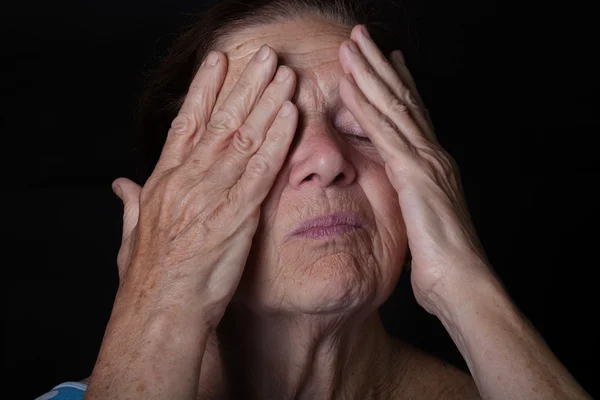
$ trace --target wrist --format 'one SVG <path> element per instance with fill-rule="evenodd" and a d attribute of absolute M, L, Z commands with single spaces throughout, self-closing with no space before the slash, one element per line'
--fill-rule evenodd
<path fill-rule="evenodd" d="M 462 273 L 447 277 L 436 284 L 431 296 L 432 302 L 435 306 L 434 313 L 442 322 L 456 326 L 466 322 L 465 318 L 470 318 L 475 314 L 485 313 L 487 315 L 493 315 L 497 318 L 512 318 L 511 314 L 517 311 L 500 280 L 496 277 L 492 269 L 483 261 L 479 260 L 472 263 L 469 268 L 455 268 Z"/>
<path fill-rule="evenodd" d="M 152 393 L 163 393 L 166 398 L 191 398 L 196 394 L 202 359 L 210 332 L 205 326 L 189 322 L 182 313 L 146 310 L 134 312 L 131 307 L 120 313 L 113 313 L 108 324 L 91 378 L 89 390 L 90 398 L 114 398 L 122 396 L 129 398 L 147 398 Z"/>
<path fill-rule="evenodd" d="M 512 301 L 502 284 L 489 269 L 477 269 L 469 277 L 441 283 L 434 293 L 438 301 L 435 315 L 439 318 L 463 357 L 472 375 L 483 398 L 540 398 L 547 399 L 580 398 L 585 399 L 589 397 L 551 351 L 542 337 Z"/>
<path fill-rule="evenodd" d="M 140 343 L 155 344 L 159 347 L 168 348 L 176 352 L 181 348 L 191 355 L 197 351 L 200 358 L 203 353 L 206 341 L 211 331 L 201 308 L 190 305 L 201 302 L 185 301 L 181 298 L 176 302 L 172 296 L 129 296 L 124 293 L 117 293 L 110 319 L 107 326 L 105 337 L 110 336 L 111 340 L 124 341 L 127 337 L 132 339 L 129 343 Z M 144 345 L 145 350 L 152 351 L 152 346 Z"/>
<path fill-rule="evenodd" d="M 448 280 L 439 285 L 435 293 L 437 307 L 434 314 L 446 329 L 471 370 L 473 366 L 473 356 L 479 349 L 483 336 L 490 338 L 490 334 L 512 335 L 521 336 L 528 328 L 519 311 L 510 298 L 501 282 L 491 273 L 484 272 L 470 275 L 459 280 Z"/>
<path fill-rule="evenodd" d="M 150 285 L 145 282 L 140 282 L 133 279 L 126 280 L 118 289 L 115 298 L 110 319 L 121 321 L 125 324 L 133 322 L 137 324 L 142 322 L 161 321 L 177 325 L 186 324 L 191 331 L 204 330 L 211 330 L 207 316 L 205 302 L 195 286 L 188 283 L 176 282 L 156 282 L 150 277 Z"/>

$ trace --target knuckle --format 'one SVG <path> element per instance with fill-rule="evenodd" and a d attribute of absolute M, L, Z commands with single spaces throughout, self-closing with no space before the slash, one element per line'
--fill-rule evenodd
<path fill-rule="evenodd" d="M 394 96 L 389 102 L 389 108 L 390 112 L 400 114 L 404 114 L 408 112 L 408 108 L 404 102 Z"/>
<path fill-rule="evenodd" d="M 261 121 L 252 121 L 251 119 L 247 119 L 245 123 L 239 128 L 239 130 L 242 136 L 253 139 L 253 141 L 258 142 L 262 139 L 263 135 L 263 129 L 260 128 Z"/>
<path fill-rule="evenodd" d="M 419 106 L 418 102 L 412 91 L 407 88 L 405 91 L 404 97 L 406 101 L 406 104 L 414 108 L 420 107 Z"/>
<path fill-rule="evenodd" d="M 224 131 L 232 130 L 237 128 L 239 119 L 232 110 L 226 109 L 220 109 L 213 115 L 209 122 L 209 129 L 219 132 Z"/>
<path fill-rule="evenodd" d="M 180 112 L 173 120 L 169 130 L 169 134 L 183 135 L 191 133 L 195 131 L 195 121 L 193 117 L 184 112 Z"/>
<path fill-rule="evenodd" d="M 272 96 L 266 96 L 261 99 L 261 100 L 269 111 L 273 112 L 277 111 L 281 107 L 281 103 Z"/>
<path fill-rule="evenodd" d="M 378 75 L 374 69 L 367 63 L 364 67 L 363 70 L 363 72 L 368 80 L 370 81 L 374 81 L 378 79 Z"/>
<path fill-rule="evenodd" d="M 254 140 L 254 137 L 251 132 L 243 131 L 240 129 L 235 134 L 231 144 L 233 148 L 242 154 L 247 154 L 252 152 L 256 146 L 256 140 Z"/>
<path fill-rule="evenodd" d="M 383 130 L 396 130 L 396 127 L 392 120 L 386 115 L 384 114 L 380 114 L 378 122 L 378 127 Z"/>

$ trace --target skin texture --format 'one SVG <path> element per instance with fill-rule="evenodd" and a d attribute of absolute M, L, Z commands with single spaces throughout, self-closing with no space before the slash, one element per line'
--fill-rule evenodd
<path fill-rule="evenodd" d="M 474 386 L 468 375 L 386 335 L 376 310 L 394 290 L 407 249 L 407 238 L 396 192 L 388 178 L 381 157 L 341 100 L 338 89 L 344 73 L 340 60 L 340 46 L 349 36 L 352 28 L 313 18 L 238 31 L 217 47 L 227 56 L 214 68 L 227 71 L 217 98 L 206 131 L 194 134 L 192 142 L 208 154 L 224 149 L 211 139 L 229 116 L 218 113 L 237 86 L 236 107 L 251 109 L 250 98 L 240 93 L 256 90 L 247 82 L 239 92 L 240 77 L 265 42 L 271 47 L 270 58 L 255 74 L 273 73 L 277 64 L 289 66 L 291 74 L 279 92 L 293 101 L 298 111 L 294 140 L 261 207 L 260 219 L 240 283 L 220 324 L 218 340 L 214 331 L 209 334 L 201 364 L 198 398 L 382 398 L 404 396 L 432 396 Z M 143 376 L 131 379 L 138 395 L 159 390 L 150 386 L 165 375 L 184 374 L 163 366 L 169 362 L 159 354 L 153 359 L 147 344 L 148 359 L 142 362 L 135 348 L 130 358 L 121 343 L 141 326 L 151 325 L 159 334 L 137 333 L 130 341 L 147 340 L 165 353 L 183 351 L 172 347 L 171 329 L 160 336 L 162 323 L 131 312 L 129 304 L 150 303 L 150 309 L 166 308 L 180 319 L 177 304 L 163 302 L 173 296 L 157 282 L 163 273 L 143 270 L 156 263 L 142 249 L 165 248 L 156 238 L 161 234 L 144 235 L 136 221 L 145 219 L 134 201 L 125 201 L 123 244 L 118 257 L 121 285 L 99 358 L 87 397 L 101 398 L 100 386 L 121 394 L 115 381 L 114 353 L 120 353 L 125 374 L 138 370 Z M 326 241 L 286 237 L 303 220 L 339 211 L 352 212 L 363 221 L 364 227 Z M 161 191 L 158 180 L 168 175 L 169 168 L 177 167 L 183 159 L 196 157 L 170 133 L 158 166 L 144 190 Z M 188 109 L 196 121 L 202 119 L 193 96 L 201 87 L 193 83 L 186 103 L 172 127 L 186 132 L 189 121 L 180 117 Z M 140 197 L 140 190 L 123 178 L 116 193 L 125 198 Z M 144 375 L 136 363 L 146 366 L 161 358 L 161 371 L 154 370 Z M 180 253 L 164 249 L 169 258 L 185 264 Z M 209 250 L 197 249 L 203 259 L 215 258 Z M 182 293 L 196 279 L 184 279 Z M 167 393 L 185 393 L 179 388 L 162 389 Z M 203 275 L 201 282 L 211 281 L 212 275 Z M 174 215 L 186 215 L 179 205 Z M 156 220 L 158 210 L 145 216 Z M 242 147 L 235 136 L 231 145 Z M 219 291 L 228 286 L 219 280 Z M 178 368 L 186 363 L 179 357 Z M 183 234 L 174 235 L 180 242 Z M 165 316 L 172 328 L 173 320 Z M 207 187 L 202 192 L 215 192 Z"/>
<path fill-rule="evenodd" d="M 220 47 L 227 56 L 229 69 L 214 109 L 226 98 L 253 54 L 265 43 L 275 50 L 279 64 L 292 68 L 296 77 L 296 89 L 292 100 L 298 108 L 298 128 L 286 161 L 261 208 L 261 219 L 242 279 L 222 324 L 221 339 L 225 357 L 231 366 L 228 370 L 241 394 L 255 393 L 254 398 L 266 398 L 268 393 L 275 393 L 277 398 L 333 397 L 333 393 L 362 393 L 357 388 L 378 386 L 368 380 L 368 370 L 378 370 L 391 362 L 381 355 L 389 355 L 391 342 L 383 330 L 379 318 L 364 319 L 388 298 L 399 277 L 407 248 L 406 236 L 396 193 L 386 176 L 381 158 L 372 144 L 346 135 L 361 129 L 339 98 L 338 86 L 343 72 L 339 59 L 340 44 L 350 36 L 350 28 L 309 19 L 296 22 L 270 25 L 236 33 Z M 326 242 L 286 239 L 286 235 L 304 220 L 337 211 L 350 211 L 362 218 L 370 227 Z M 387 371 L 379 371 L 386 387 L 379 390 L 390 393 L 393 379 Z M 205 370 L 212 370 L 216 352 L 210 341 Z M 401 362 L 389 367 L 395 372 Z M 246 326 L 242 332 L 234 326 Z"/>
<path fill-rule="evenodd" d="M 339 46 L 350 34 L 348 27 L 302 21 L 258 28 L 236 34 L 231 42 L 240 44 L 231 49 L 225 44 L 230 69 L 216 104 L 216 108 L 239 77 L 240 71 L 261 43 L 267 43 L 276 51 L 279 63 L 293 69 L 296 76 L 296 90 L 292 100 L 299 110 L 298 128 L 286 161 L 261 208 L 261 218 L 248 262 L 234 301 L 240 302 L 257 314 L 316 314 L 328 319 L 328 314 L 337 320 L 340 313 L 352 313 L 368 303 L 370 308 L 385 301 L 397 281 L 406 252 L 406 237 L 396 193 L 386 176 L 382 161 L 373 145 L 343 133 L 361 129 L 339 98 L 338 85 L 343 72 L 338 57 Z M 368 228 L 325 242 L 285 238 L 287 234 L 304 220 L 338 211 L 352 212 L 364 220 Z"/>
<path fill-rule="evenodd" d="M 118 261 L 122 281 L 86 398 L 235 398 L 342 398 L 478 398 L 477 387 L 483 398 L 587 398 L 582 390 L 511 303 L 486 258 L 469 217 L 454 159 L 440 147 L 401 55 L 391 64 L 369 39 L 363 26 L 351 28 L 315 18 L 236 31 L 219 45 L 221 63 L 210 70 L 203 64 L 172 127 L 154 174 L 142 191 L 124 179 L 115 182 L 128 188 L 116 191 L 125 203 L 124 239 Z M 478 386 L 468 376 L 386 335 L 376 310 L 395 288 L 408 245 L 413 257 L 411 281 L 418 303 L 441 320 L 466 360 Z M 355 213 L 364 226 L 325 241 L 288 236 L 303 220 L 340 211 Z M 260 93 L 276 71 L 277 57 L 292 70 L 287 80 L 275 80 L 259 101 Z M 281 113 L 285 98 L 294 101 L 287 119 Z M 260 64 L 255 54 L 264 42 L 267 59 Z"/>

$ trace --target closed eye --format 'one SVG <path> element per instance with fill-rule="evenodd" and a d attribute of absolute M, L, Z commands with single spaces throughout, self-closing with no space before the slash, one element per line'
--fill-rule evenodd
<path fill-rule="evenodd" d="M 367 143 L 371 143 L 371 141 L 369 137 L 367 136 L 351 134 L 344 134 L 344 135 L 352 140 L 355 140 L 361 142 Z"/>
<path fill-rule="evenodd" d="M 361 128 L 356 127 L 352 126 L 341 130 L 342 134 L 351 140 L 353 140 L 366 143 L 371 143 L 371 141 L 367 134 L 364 133 Z"/>
<path fill-rule="evenodd" d="M 372 142 L 368 136 L 357 123 L 354 118 L 346 108 L 342 108 L 340 112 L 335 115 L 334 119 L 333 124 L 338 130 L 342 136 L 351 141 L 358 142 L 366 144 Z"/>

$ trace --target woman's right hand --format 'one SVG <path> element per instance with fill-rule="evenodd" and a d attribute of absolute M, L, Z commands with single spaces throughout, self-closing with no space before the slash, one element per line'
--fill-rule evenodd
<path fill-rule="evenodd" d="M 158 163 L 143 189 L 123 177 L 113 182 L 124 191 L 120 197 L 124 200 L 123 246 L 119 252 L 120 291 L 128 298 L 127 304 L 119 303 L 121 308 L 137 300 L 154 309 L 180 306 L 196 307 L 208 326 L 216 328 L 239 282 L 259 220 L 260 206 L 270 189 L 284 161 L 296 127 L 296 113 L 291 102 L 283 103 L 291 98 L 295 89 L 295 76 L 289 67 L 277 67 L 277 56 L 271 48 L 264 46 L 268 59 L 262 61 L 255 55 L 228 96 L 217 111 L 212 110 L 227 72 L 226 59 L 222 53 L 216 53 L 219 61 L 216 66 L 202 65 L 195 77 L 179 114 L 173 121 Z M 290 115 L 282 115 L 287 108 Z M 138 218 L 132 212 L 139 212 Z"/>
<path fill-rule="evenodd" d="M 239 283 L 259 220 L 261 206 L 286 158 L 297 124 L 297 112 L 290 100 L 295 90 L 295 74 L 289 67 L 277 67 L 277 56 L 269 46 L 262 46 L 268 57 L 261 61 L 261 50 L 251 59 L 230 93 L 217 110 L 213 110 L 227 72 L 227 60 L 223 53 L 217 51 L 218 63 L 212 67 L 205 60 L 195 76 L 179 113 L 173 121 L 157 165 L 143 188 L 125 178 L 115 180 L 112 187 L 124 203 L 123 241 L 118 257 L 120 283 L 111 315 L 85 398 L 141 397 L 158 394 L 165 398 L 195 398 L 206 334 L 216 328 Z"/>

